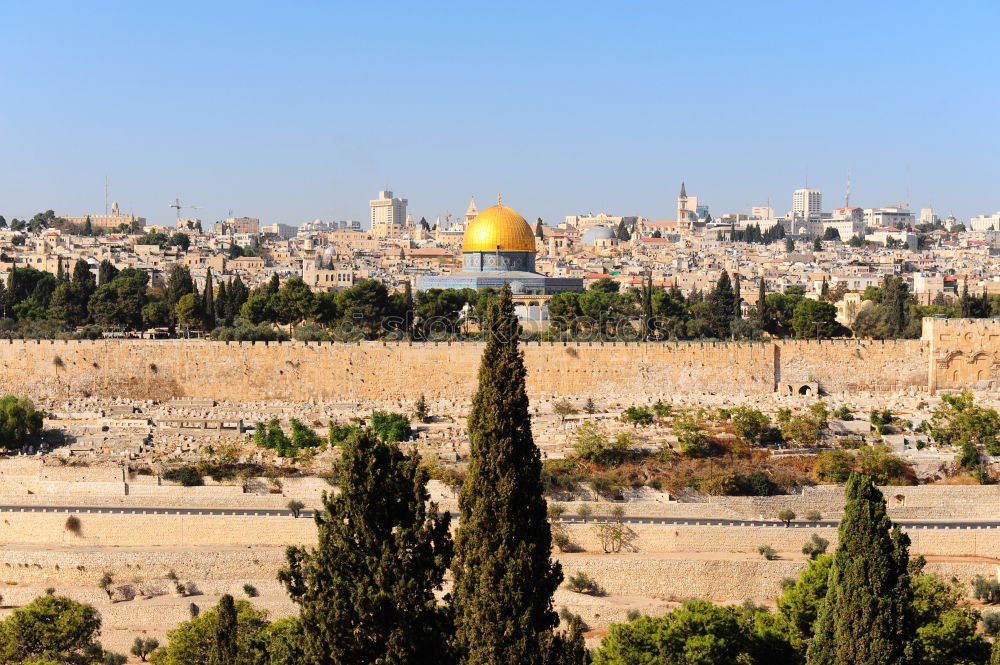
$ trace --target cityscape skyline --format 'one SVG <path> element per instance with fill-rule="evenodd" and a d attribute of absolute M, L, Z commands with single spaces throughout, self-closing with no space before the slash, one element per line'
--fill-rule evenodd
<path fill-rule="evenodd" d="M 118 4 L 84 7 L 65 2 L 54 12 L 27 5 L 6 7 L 7 48 L 34 56 L 0 64 L 10 102 L 0 110 L 0 149 L 10 157 L 0 168 L 0 202 L 6 214 L 31 215 L 40 207 L 73 214 L 103 211 L 105 178 L 121 208 L 166 224 L 174 197 L 201 207 L 197 214 L 208 221 L 243 214 L 292 224 L 312 219 L 367 219 L 367 201 L 383 186 L 401 193 L 420 216 L 460 215 L 470 196 L 490 201 L 498 190 L 528 216 L 553 221 L 571 213 L 607 211 L 669 220 L 677 185 L 684 179 L 715 212 L 743 212 L 771 201 L 777 212 L 789 207 L 792 189 L 820 188 L 831 203 L 841 198 L 850 172 L 852 200 L 866 207 L 906 202 L 964 219 L 1000 208 L 990 183 L 1000 146 L 990 114 L 1000 93 L 982 83 L 990 75 L 989 31 L 1000 11 L 989 3 L 966 3 L 946 14 L 930 3 L 891 3 L 875 8 L 848 2 L 836 14 L 783 3 L 760 7 L 634 5 L 624 11 L 597 4 L 508 8 L 308 5 L 279 10 L 257 5 L 236 13 L 236 5 L 140 7 Z M 44 25 L 46 49 L 32 46 Z"/>

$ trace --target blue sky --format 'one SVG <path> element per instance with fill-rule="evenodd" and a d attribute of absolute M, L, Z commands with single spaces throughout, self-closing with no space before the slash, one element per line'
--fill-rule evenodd
<path fill-rule="evenodd" d="M 483 208 L 498 192 L 528 219 L 561 220 L 563 215 L 593 210 L 671 220 L 680 179 L 717 214 L 771 201 L 780 212 L 791 207 L 791 190 L 807 183 L 824 191 L 826 209 L 841 205 L 848 169 L 852 175 L 852 204 L 871 206 L 905 201 L 962 217 L 1000 209 L 1000 56 L 995 49 L 1000 2 L 770 2 L 508 2 L 498 3 L 288 2 L 0 2 L 0 215 L 21 217 L 49 207 L 64 215 L 103 211 L 105 175 L 120 206 L 162 224 L 174 217 L 167 205 L 176 196 L 202 207 L 195 214 L 210 222 L 232 213 L 297 224 L 310 219 L 367 219 L 367 201 L 386 184 L 408 200 L 415 217 L 462 213 L 472 194 Z"/>

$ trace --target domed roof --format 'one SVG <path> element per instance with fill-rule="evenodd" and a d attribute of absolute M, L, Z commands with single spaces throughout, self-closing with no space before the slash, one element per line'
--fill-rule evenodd
<path fill-rule="evenodd" d="M 593 226 L 585 232 L 582 238 L 582 245 L 587 246 L 594 246 L 596 239 L 611 239 L 615 238 L 615 233 L 607 227 L 603 226 Z"/>
<path fill-rule="evenodd" d="M 469 225 L 463 237 L 462 252 L 535 252 L 536 248 L 534 235 L 531 228 L 522 216 L 512 209 L 498 204 L 480 212 Z"/>

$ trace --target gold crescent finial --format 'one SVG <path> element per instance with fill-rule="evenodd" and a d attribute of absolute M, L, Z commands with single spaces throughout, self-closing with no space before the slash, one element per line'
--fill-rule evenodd
<path fill-rule="evenodd" d="M 502 194 L 498 193 L 497 198 L 497 204 L 500 205 L 501 203 L 501 195 Z"/>

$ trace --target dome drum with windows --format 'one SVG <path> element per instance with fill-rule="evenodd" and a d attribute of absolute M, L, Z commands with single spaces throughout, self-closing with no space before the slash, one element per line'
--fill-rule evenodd
<path fill-rule="evenodd" d="M 499 289 L 505 284 L 511 284 L 512 289 L 525 294 L 550 294 L 571 291 L 582 292 L 582 279 L 547 277 L 535 272 L 536 243 L 534 233 L 524 218 L 514 210 L 501 204 L 498 197 L 498 204 L 478 213 L 469 224 L 464 234 L 462 247 L 463 261 L 462 271 L 448 275 L 422 276 L 417 280 L 417 289 L 423 291 L 434 288 L 473 289 L 488 288 Z"/>

